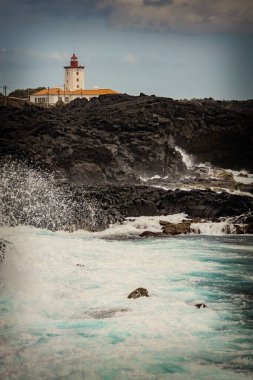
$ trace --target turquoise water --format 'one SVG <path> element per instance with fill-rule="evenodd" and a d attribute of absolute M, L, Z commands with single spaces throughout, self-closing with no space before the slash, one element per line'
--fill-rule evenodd
<path fill-rule="evenodd" d="M 192 236 L 162 239 L 111 241 L 97 238 L 96 234 L 80 233 L 69 234 L 63 232 L 53 233 L 45 230 L 18 227 L 14 228 L 1 228 L 1 236 L 13 243 L 9 248 L 5 259 L 0 265 L 0 379 L 7 379 L 139 379 L 252 379 L 253 375 L 253 254 L 252 250 L 253 238 L 248 236 Z M 148 288 L 150 298 L 128 299 L 128 294 L 138 287 Z M 209 307 L 198 309 L 193 305 L 202 301 Z"/>

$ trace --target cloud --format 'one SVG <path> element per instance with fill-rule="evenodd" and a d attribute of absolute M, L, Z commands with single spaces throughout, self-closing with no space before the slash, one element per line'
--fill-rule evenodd
<path fill-rule="evenodd" d="M 115 26 L 128 27 L 132 27 L 140 29 L 148 29 L 160 31 L 166 31 L 170 30 L 181 33 L 224 32 L 253 32 L 253 0 L 161 0 L 101 0 L 96 9 L 99 11 L 109 11 L 111 23 Z"/>
<path fill-rule="evenodd" d="M 161 7 L 166 6 L 172 4 L 173 4 L 174 0 L 143 0 L 143 4 L 149 6 Z"/>
<path fill-rule="evenodd" d="M 37 27 L 38 24 L 50 25 L 56 20 L 60 20 L 68 25 L 71 21 L 84 23 L 86 20 L 96 18 L 105 20 L 112 26 L 117 27 L 161 31 L 172 31 L 182 33 L 237 32 L 244 33 L 253 33 L 253 0 L 1 0 L 1 6 L 2 14 L 0 19 L 1 25 L 10 24 L 15 26 L 21 24 L 33 26 Z"/>
<path fill-rule="evenodd" d="M 44 20 L 47 24 L 53 19 L 63 19 L 67 20 L 71 18 L 80 19 L 86 19 L 94 15 L 98 15 L 96 9 L 100 0 L 1 0 L 1 19 L 5 22 L 6 20 L 12 22 L 28 22 L 32 25 Z"/>

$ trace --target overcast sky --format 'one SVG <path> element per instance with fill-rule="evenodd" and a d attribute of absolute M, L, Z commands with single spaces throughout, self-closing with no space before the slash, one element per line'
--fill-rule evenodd
<path fill-rule="evenodd" d="M 74 51 L 79 59 L 79 63 L 85 66 L 85 88 L 102 87 L 137 95 L 141 92 L 175 98 L 213 97 L 217 99 L 248 99 L 253 97 L 253 0 L 25 0 L 0 0 L 1 9 L 0 20 L 1 25 L 0 48 L 0 86 L 7 85 L 10 89 L 44 86 L 62 86 L 64 78 L 63 66 L 68 64 L 70 57 Z"/>

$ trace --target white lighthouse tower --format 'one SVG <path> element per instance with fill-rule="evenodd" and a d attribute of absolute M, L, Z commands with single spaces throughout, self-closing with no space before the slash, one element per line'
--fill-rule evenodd
<path fill-rule="evenodd" d="M 78 65 L 78 60 L 77 55 L 73 54 L 70 61 L 70 66 L 64 66 L 65 72 L 64 86 L 66 91 L 70 91 L 83 90 L 84 88 L 84 66 L 82 66 Z"/>

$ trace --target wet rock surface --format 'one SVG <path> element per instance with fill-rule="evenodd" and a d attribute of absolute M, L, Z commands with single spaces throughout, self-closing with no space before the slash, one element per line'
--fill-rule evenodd
<path fill-rule="evenodd" d="M 167 223 L 167 224 L 163 226 L 163 233 L 169 235 L 173 235 L 186 234 L 190 233 L 190 227 L 191 223 L 189 222 L 183 222 L 181 223 L 176 223 L 178 224 L 172 223 Z"/>
<path fill-rule="evenodd" d="M 163 234 L 161 232 L 145 231 L 143 232 L 138 236 L 142 238 L 147 238 L 152 237 L 150 238 L 157 237 L 163 237 Z"/>
<path fill-rule="evenodd" d="M 195 304 L 196 308 L 200 309 L 201 308 L 207 308 L 207 305 L 203 303 L 199 303 Z"/>
<path fill-rule="evenodd" d="M 127 298 L 132 299 L 134 299 L 142 297 L 149 297 L 149 295 L 147 289 L 143 288 L 138 288 L 136 289 L 132 292 L 129 294 Z"/>

